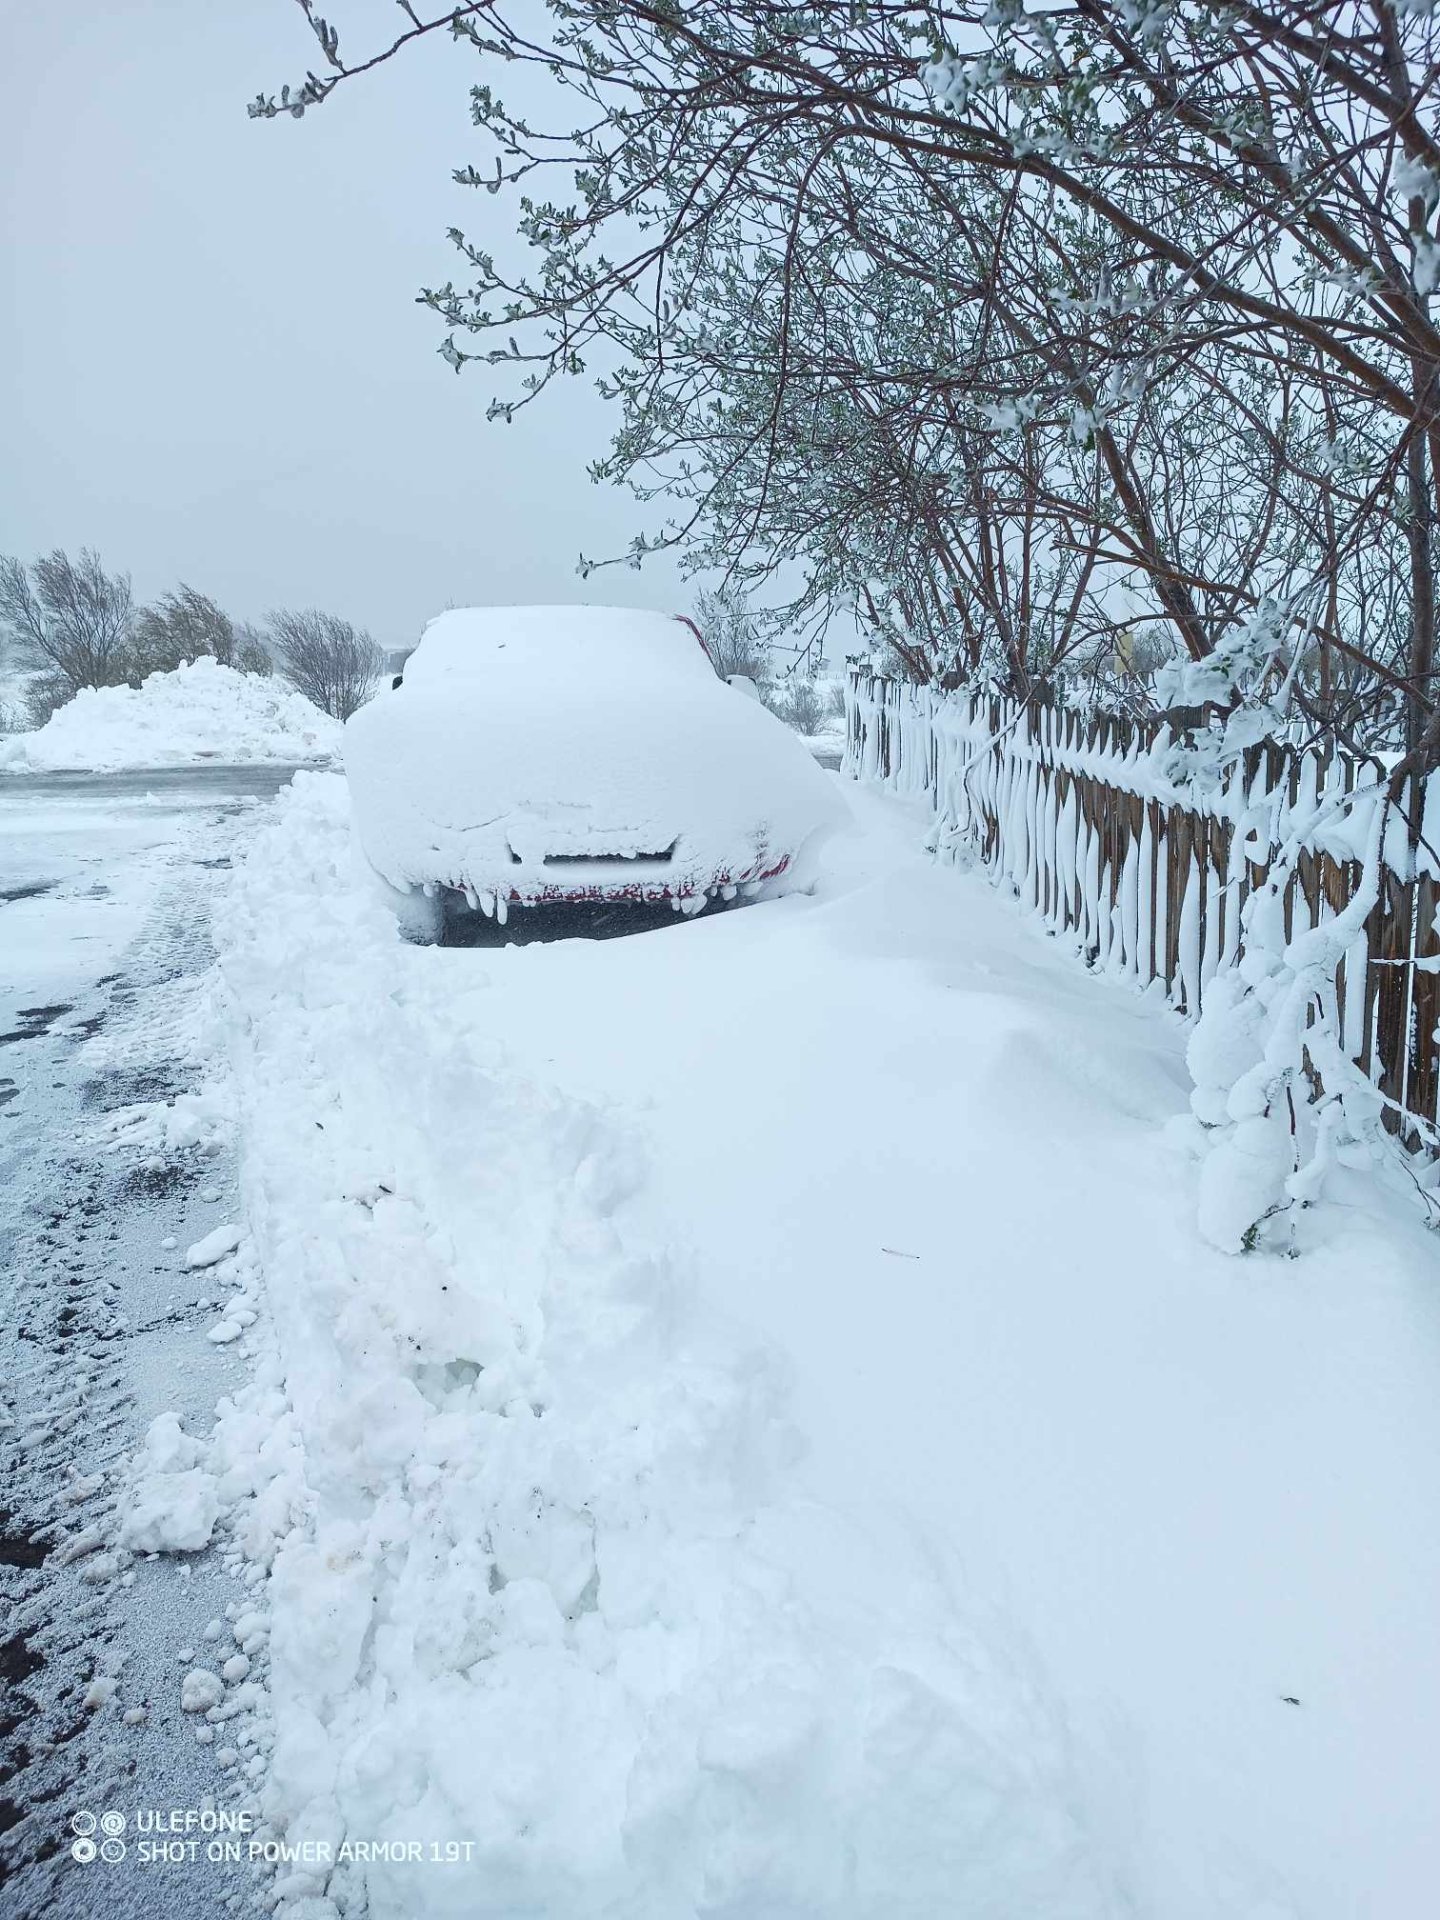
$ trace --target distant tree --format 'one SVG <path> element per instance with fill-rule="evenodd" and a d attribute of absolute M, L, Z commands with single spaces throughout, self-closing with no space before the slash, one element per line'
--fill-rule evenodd
<path fill-rule="evenodd" d="M 0 626 L 22 665 L 44 672 L 50 690 L 63 698 L 80 688 L 115 684 L 126 679 L 133 624 L 132 586 L 128 574 L 107 575 L 96 552 L 82 548 L 77 562 L 59 548 L 28 566 L 14 558 L 0 556 Z"/>
<path fill-rule="evenodd" d="M 232 665 L 235 661 L 237 638 L 235 625 L 210 597 L 184 583 L 136 615 L 132 639 L 132 671 L 137 674 L 172 670 L 181 664 L 205 656 L 213 657 L 221 665 Z"/>
<path fill-rule="evenodd" d="M 268 646 L 280 670 L 297 690 L 341 722 L 347 719 L 374 693 L 384 667 L 384 653 L 369 633 L 334 615 L 314 609 L 279 610 L 269 615 Z"/>
<path fill-rule="evenodd" d="M 762 686 L 771 676 L 770 642 L 763 629 L 762 619 L 750 607 L 748 596 L 743 590 L 726 586 L 713 592 L 701 591 L 696 599 L 696 622 L 719 675 L 742 674 Z"/>
<path fill-rule="evenodd" d="M 240 622 L 235 625 L 235 647 L 234 664 L 238 670 L 250 674 L 266 676 L 273 674 L 276 664 L 260 631 L 248 622 Z"/>

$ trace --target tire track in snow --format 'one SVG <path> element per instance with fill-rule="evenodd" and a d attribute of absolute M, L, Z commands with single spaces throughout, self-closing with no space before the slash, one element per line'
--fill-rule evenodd
<path fill-rule="evenodd" d="M 95 1134 L 110 1109 L 183 1092 L 195 1071 L 199 983 L 212 958 L 207 909 L 217 840 L 233 838 L 235 824 L 208 812 L 176 851 L 175 870 L 120 971 L 76 996 L 63 1029 L 38 1028 L 13 1071 L 26 1074 L 25 1092 L 5 1111 L 11 1165 L 0 1232 L 4 1261 L 4 1417 L 0 1424 L 0 1612 L 0 1912 L 8 1919 L 107 1912 L 187 1919 L 240 1903 L 249 1883 L 222 1887 L 203 1865 L 198 1873 L 142 1867 L 135 1856 L 133 1810 L 141 1806 L 194 1806 L 236 1796 L 181 1714 L 177 1649 L 237 1593 L 214 1548 L 178 1567 L 117 1549 L 118 1508 L 127 1457 L 160 1393 L 168 1406 L 178 1391 L 206 1413 L 238 1365 L 204 1339 L 209 1313 L 176 1292 L 195 1292 L 173 1249 L 204 1230 L 233 1176 L 228 1161 L 105 1151 Z M 130 1846 L 124 1863 L 74 1860 L 70 1816 L 78 1810 L 126 1809 Z"/>

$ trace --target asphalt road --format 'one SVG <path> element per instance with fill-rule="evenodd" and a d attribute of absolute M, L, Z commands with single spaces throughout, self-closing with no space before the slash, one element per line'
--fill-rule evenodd
<path fill-rule="evenodd" d="M 0 776 L 0 1917 L 156 1916 L 156 1920 L 197 1920 L 261 1893 L 248 1877 L 220 1882 L 204 1862 L 142 1866 L 133 1832 L 135 1811 L 244 1804 L 243 1760 L 225 1772 L 180 1707 L 181 1650 L 204 1647 L 204 1627 L 246 1596 L 216 1551 L 148 1559 L 114 1551 L 123 1462 L 157 1412 L 173 1410 L 198 1434 L 241 1368 L 229 1349 L 208 1342 L 204 1276 L 183 1271 L 183 1249 L 236 1212 L 229 1153 L 155 1162 L 104 1145 L 105 1115 L 192 1089 L 201 1071 L 193 1036 L 194 981 L 210 963 L 209 902 L 254 809 L 289 779 L 292 768 L 207 766 L 137 774 Z M 73 1857 L 75 1815 L 124 1812 L 130 1837 L 123 1860 Z"/>
<path fill-rule="evenodd" d="M 0 816 L 4 815 L 8 798 L 22 801 L 28 796 L 67 797 L 94 802 L 148 795 L 170 797 L 186 805 L 224 802 L 239 798 L 272 796 L 294 776 L 295 766 L 268 764 L 230 764 L 216 762 L 114 772 L 64 771 L 0 775 Z"/>

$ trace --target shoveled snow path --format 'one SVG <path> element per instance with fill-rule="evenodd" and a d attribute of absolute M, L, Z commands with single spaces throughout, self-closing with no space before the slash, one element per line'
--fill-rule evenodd
<path fill-rule="evenodd" d="M 802 1478 L 817 1498 L 864 1515 L 906 1513 L 918 1536 L 962 1553 L 972 1587 L 1037 1648 L 1080 1744 L 1090 1815 L 1140 1912 L 1170 1920 L 1334 1920 L 1425 1911 L 1440 1878 L 1434 1731 L 1440 1715 L 1440 1269 L 1433 1241 L 1359 1186 L 1322 1221 L 1327 1244 L 1298 1262 L 1227 1259 L 1204 1248 L 1194 1229 L 1193 1166 L 1161 1133 L 1186 1102 L 1182 1031 L 1162 1011 L 1087 975 L 978 875 L 937 868 L 920 852 L 922 821 L 896 802 L 851 789 L 862 833 L 835 851 L 819 898 L 778 902 L 632 941 L 435 954 L 434 967 L 493 988 L 491 1021 L 512 1056 L 569 1090 L 643 1110 L 654 1174 L 635 1205 L 682 1222 L 710 1298 L 781 1346 L 794 1366 L 793 1415 L 810 1448 Z"/>

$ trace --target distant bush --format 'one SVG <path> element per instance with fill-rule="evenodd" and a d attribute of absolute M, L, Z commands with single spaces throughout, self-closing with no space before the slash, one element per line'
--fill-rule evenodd
<path fill-rule="evenodd" d="M 806 677 L 788 681 L 762 691 L 762 697 L 771 711 L 803 735 L 812 736 L 818 732 L 826 716 L 826 703 L 814 682 Z"/>
<path fill-rule="evenodd" d="M 266 644 L 280 671 L 296 689 L 337 720 L 345 721 L 375 693 L 384 667 L 385 655 L 369 633 L 332 614 L 313 609 L 281 610 L 270 614 Z"/>

